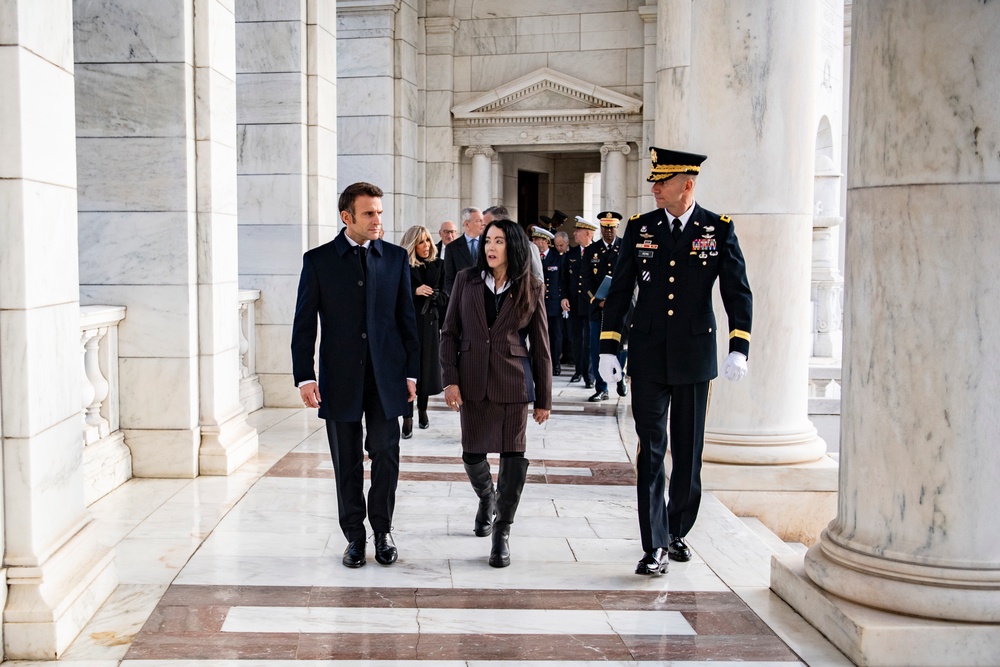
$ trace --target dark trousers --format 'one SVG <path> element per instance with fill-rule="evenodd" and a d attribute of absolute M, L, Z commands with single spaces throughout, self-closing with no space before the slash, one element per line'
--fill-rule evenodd
<path fill-rule="evenodd" d="M 390 532 L 399 470 L 399 448 L 400 430 L 398 418 L 386 418 L 373 374 L 369 354 L 363 391 L 363 411 L 367 434 L 363 433 L 361 421 L 349 422 L 325 421 L 335 474 L 340 526 L 347 540 L 366 539 L 364 522 L 366 511 L 364 491 L 364 458 L 366 450 L 371 461 L 371 486 L 368 493 L 367 514 L 373 532 Z"/>
<path fill-rule="evenodd" d="M 561 315 L 547 316 L 550 352 L 551 356 L 553 369 L 560 366 L 560 355 L 562 347 L 562 319 Z"/>
<path fill-rule="evenodd" d="M 587 383 L 594 380 L 591 370 L 590 347 L 589 316 L 577 316 L 572 314 L 568 319 L 568 327 L 575 363 L 575 374 L 580 375 Z"/>
<path fill-rule="evenodd" d="M 633 377 L 632 382 L 632 409 L 639 442 L 637 453 L 637 492 L 639 527 L 643 551 L 667 547 L 672 536 L 685 537 L 694 524 L 701 501 L 701 473 L 706 413 L 711 387 L 711 382 L 683 385 L 669 385 Z M 664 460 L 668 444 L 667 428 L 669 410 L 669 435 L 672 469 L 667 490 Z M 665 490 L 669 498 L 669 504 L 664 502 Z"/>
<path fill-rule="evenodd" d="M 608 391 L 608 386 L 607 381 L 600 376 L 599 368 L 601 321 L 589 321 L 590 329 L 590 351 L 592 370 L 593 375 L 595 379 L 595 387 L 596 391 Z M 618 359 L 624 374 L 627 357 L 627 349 L 622 349 L 618 354 Z"/>
<path fill-rule="evenodd" d="M 422 395 L 418 393 L 416 401 L 418 410 L 422 410 L 426 411 L 429 403 L 429 395 Z M 413 401 L 412 401 L 407 404 L 405 412 L 402 416 L 412 418 L 414 413 Z"/>

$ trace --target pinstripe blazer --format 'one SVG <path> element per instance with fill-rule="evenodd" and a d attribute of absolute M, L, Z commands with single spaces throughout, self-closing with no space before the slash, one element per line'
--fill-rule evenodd
<path fill-rule="evenodd" d="M 488 400 L 498 403 L 534 403 L 534 408 L 551 409 L 552 373 L 543 285 L 530 275 L 533 305 L 528 314 L 515 322 L 514 309 L 505 303 L 491 330 L 487 328 L 484 298 L 484 280 L 474 267 L 460 272 L 455 280 L 441 335 L 440 357 L 444 385 L 458 384 L 463 400 Z"/>

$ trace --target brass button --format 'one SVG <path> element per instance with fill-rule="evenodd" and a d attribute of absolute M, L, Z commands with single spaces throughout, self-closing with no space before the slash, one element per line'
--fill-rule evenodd
<path fill-rule="evenodd" d="M 709 334 L 710 333 L 714 330 L 710 327 L 708 330 Z"/>
<path fill-rule="evenodd" d="M 647 260 L 645 259 L 643 259 L 643 263 L 647 263 Z"/>
<path fill-rule="evenodd" d="M 671 260 L 669 264 L 671 266 L 675 266 L 676 262 L 673 260 Z"/>
<path fill-rule="evenodd" d="M 706 263 L 708 262 L 704 261 L 702 262 L 703 266 L 705 266 L 708 264 Z"/>
<path fill-rule="evenodd" d="M 669 278 L 669 282 L 673 283 L 675 280 L 676 279 L 672 276 L 670 277 Z"/>
<path fill-rule="evenodd" d="M 668 310 L 668 316 L 672 316 L 674 313 L 674 311 L 672 310 Z"/>
<path fill-rule="evenodd" d="M 668 297 L 669 300 L 673 300 L 674 298 L 674 294 L 669 294 Z"/>

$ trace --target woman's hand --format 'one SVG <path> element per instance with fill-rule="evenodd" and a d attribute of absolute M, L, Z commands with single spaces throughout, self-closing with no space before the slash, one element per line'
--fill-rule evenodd
<path fill-rule="evenodd" d="M 536 423 L 541 424 L 548 420 L 550 416 L 550 410 L 546 409 L 536 408 L 533 411 L 533 418 Z"/>
<path fill-rule="evenodd" d="M 432 295 L 434 290 L 431 286 L 425 284 L 419 286 L 415 289 L 415 293 L 417 296 L 428 297 Z"/>
<path fill-rule="evenodd" d="M 445 401 L 448 407 L 455 411 L 459 411 L 459 409 L 462 404 L 462 399 L 460 390 L 458 385 L 453 384 L 445 388 Z"/>

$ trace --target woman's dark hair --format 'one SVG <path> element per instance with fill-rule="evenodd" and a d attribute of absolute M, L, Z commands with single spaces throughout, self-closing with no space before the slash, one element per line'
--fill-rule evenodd
<path fill-rule="evenodd" d="M 507 265 L 506 276 L 510 284 L 512 304 L 519 319 L 524 317 L 532 308 L 531 274 L 529 253 L 536 250 L 521 227 L 513 220 L 493 220 L 485 227 L 479 246 L 476 267 L 479 272 L 486 272 L 492 275 L 492 270 L 487 263 L 485 255 L 485 239 L 490 229 L 495 227 L 501 230 L 505 236 Z"/>

